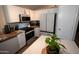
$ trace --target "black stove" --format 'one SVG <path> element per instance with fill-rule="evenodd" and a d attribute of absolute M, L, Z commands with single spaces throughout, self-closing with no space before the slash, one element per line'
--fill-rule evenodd
<path fill-rule="evenodd" d="M 20 30 L 24 30 L 25 31 L 26 41 L 27 41 L 33 37 L 34 37 L 34 28 L 28 27 L 24 27 L 26 28 L 20 28 Z"/>

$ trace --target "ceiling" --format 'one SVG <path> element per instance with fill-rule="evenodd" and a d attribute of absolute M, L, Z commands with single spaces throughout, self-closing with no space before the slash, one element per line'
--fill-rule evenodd
<path fill-rule="evenodd" d="M 29 9 L 34 10 L 45 9 L 51 8 L 55 8 L 57 6 L 55 5 L 17 5 L 17 6 Z"/>

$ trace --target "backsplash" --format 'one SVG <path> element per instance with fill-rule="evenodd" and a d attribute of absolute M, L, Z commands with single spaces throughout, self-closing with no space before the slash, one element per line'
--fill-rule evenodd
<path fill-rule="evenodd" d="M 8 28 L 10 28 L 10 32 L 12 32 L 19 29 L 24 28 L 29 26 L 27 25 L 31 24 L 27 22 L 28 23 L 25 22 L 21 22 L 23 23 L 9 23 L 5 25 L 11 26 Z M 4 31 L 7 32 L 5 28 L 4 27 Z"/>
<path fill-rule="evenodd" d="M 6 24 L 11 26 L 9 27 L 13 27 L 17 25 L 28 26 L 30 24 L 27 22 L 28 23 L 24 22 L 22 23 L 10 23 Z"/>

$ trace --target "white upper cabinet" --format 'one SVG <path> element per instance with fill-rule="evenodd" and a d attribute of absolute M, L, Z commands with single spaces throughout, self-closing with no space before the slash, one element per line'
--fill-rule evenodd
<path fill-rule="evenodd" d="M 18 14 L 24 14 L 25 10 L 24 8 L 18 7 L 17 8 Z"/>
<path fill-rule="evenodd" d="M 4 10 L 6 19 L 7 19 L 7 23 L 18 22 L 19 22 L 19 14 L 26 16 L 30 15 L 27 13 L 29 13 L 29 9 L 22 8 L 17 6 L 13 6 L 9 5 L 11 6 L 4 6 Z"/>
<path fill-rule="evenodd" d="M 16 6 L 5 6 L 4 9 L 5 7 L 4 11 L 5 9 L 5 15 L 8 23 L 17 22 L 19 22 L 19 14 L 18 16 L 19 12 Z"/>
<path fill-rule="evenodd" d="M 24 14 L 26 14 L 29 18 L 30 16 L 30 11 L 32 10 L 26 9 L 25 10 Z"/>

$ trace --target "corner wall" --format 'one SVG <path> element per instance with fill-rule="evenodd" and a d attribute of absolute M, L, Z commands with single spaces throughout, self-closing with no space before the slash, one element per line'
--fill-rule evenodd
<path fill-rule="evenodd" d="M 4 27 L 4 26 L 6 23 L 4 15 L 3 6 L 0 5 L 0 33 Z"/>

